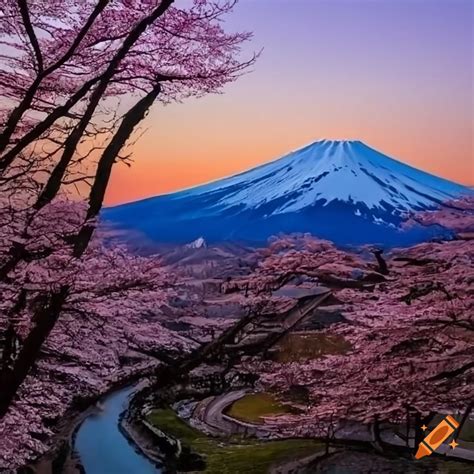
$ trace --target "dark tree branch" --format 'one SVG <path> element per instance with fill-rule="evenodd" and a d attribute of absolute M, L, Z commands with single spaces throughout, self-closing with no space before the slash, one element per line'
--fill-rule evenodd
<path fill-rule="evenodd" d="M 456 377 L 460 375 L 474 367 L 474 361 L 467 363 L 456 369 L 449 371 L 444 371 L 434 376 L 429 378 L 430 381 L 446 379 L 451 379 Z"/>
<path fill-rule="evenodd" d="M 82 87 L 74 94 L 62 105 L 53 110 L 48 116 L 22 137 L 18 141 L 11 149 L 0 158 L 0 172 L 4 172 L 13 162 L 20 153 L 23 150 L 35 140 L 37 139 L 53 125 L 56 120 L 63 116 L 86 95 L 94 84 L 100 80 L 101 76 L 98 76 L 84 83 Z M 0 143 L 3 138 L 6 132 L 5 131 L 0 138 Z"/>
<path fill-rule="evenodd" d="M 33 27 L 31 23 L 28 6 L 26 0 L 18 0 L 18 4 L 22 19 L 23 24 L 32 47 L 34 51 L 35 56 L 37 65 L 37 69 L 38 75 L 42 74 L 44 67 L 43 58 L 41 50 L 39 45 L 38 40 Z"/>
<path fill-rule="evenodd" d="M 443 292 L 446 296 L 446 300 L 452 300 L 452 296 L 447 290 L 444 285 L 438 282 L 430 282 L 423 286 L 418 286 L 410 288 L 409 293 L 400 298 L 402 302 L 403 300 L 409 306 L 413 300 L 418 299 L 431 293 L 435 291 Z"/>
<path fill-rule="evenodd" d="M 50 202 L 56 195 L 60 188 L 62 179 L 82 137 L 96 110 L 109 84 L 116 72 L 118 67 L 127 54 L 149 25 L 153 23 L 156 19 L 164 13 L 174 0 L 164 0 L 154 12 L 140 22 L 131 32 L 125 40 L 122 46 L 111 61 L 91 95 L 89 102 L 85 111 L 79 122 L 67 139 L 64 146 L 64 150 L 60 160 L 55 167 L 35 205 L 35 209 L 40 209 Z"/>
<path fill-rule="evenodd" d="M 89 197 L 89 206 L 87 214 L 87 219 L 91 219 L 97 216 L 102 206 L 103 201 L 113 165 L 119 153 L 133 132 L 135 128 L 144 118 L 148 110 L 156 99 L 161 90 L 161 84 L 157 83 L 151 91 L 131 108 L 125 115 L 116 133 L 104 151 L 99 161 L 94 182 L 91 189 Z M 76 257 L 80 256 L 85 250 L 92 236 L 94 225 L 86 224 L 81 230 L 76 240 L 74 252 Z"/>
<path fill-rule="evenodd" d="M 43 71 L 43 62 L 41 58 L 41 67 L 36 78 L 25 93 L 21 102 L 12 112 L 6 122 L 5 127 L 0 137 L 0 153 L 5 150 L 18 123 L 26 111 L 31 105 L 37 91 L 43 79 L 59 68 L 70 59 L 89 30 L 96 19 L 104 9 L 110 0 L 99 0 L 95 8 L 71 45 L 71 46 L 61 59 Z M 68 111 L 77 101 L 73 103 L 51 122 L 49 126 L 58 118 L 63 115 L 66 115 Z M 21 8 L 22 3 L 26 9 L 26 14 L 28 12 L 26 0 L 18 0 Z M 3 167 L 2 160 L 0 160 L 0 171 L 9 165 L 13 159 Z M 14 152 L 17 154 L 25 147 L 23 147 Z M 37 39 L 31 26 L 32 32 L 36 41 Z M 38 51 L 42 59 L 40 50 L 38 44 Z M 26 145 L 32 142 L 27 141 Z M 37 135 L 40 136 L 44 131 Z"/>

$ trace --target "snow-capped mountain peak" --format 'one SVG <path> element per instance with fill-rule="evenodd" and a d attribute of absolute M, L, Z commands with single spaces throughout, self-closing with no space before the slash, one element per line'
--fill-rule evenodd
<path fill-rule="evenodd" d="M 183 192 L 183 194 L 191 194 L 238 188 L 238 192 L 233 192 L 219 200 L 219 205 L 230 206 L 243 204 L 248 208 L 256 208 L 277 199 L 282 203 L 273 209 L 272 214 L 296 212 L 319 201 L 325 206 L 336 200 L 353 204 L 360 203 L 370 209 L 383 209 L 389 207 L 402 211 L 431 206 L 435 203 L 451 198 L 460 191 L 458 185 L 405 165 L 382 154 L 359 141 L 351 140 L 321 140 L 293 152 L 277 160 L 233 177 Z"/>
<path fill-rule="evenodd" d="M 185 245 L 185 248 L 193 249 L 206 248 L 207 246 L 207 244 L 204 238 L 202 237 L 200 237 L 195 240 Z"/>
<path fill-rule="evenodd" d="M 234 240 L 263 241 L 272 235 L 283 232 L 307 232 L 342 243 L 361 243 L 397 241 L 403 236 L 399 226 L 407 212 L 431 209 L 446 201 L 472 191 L 465 187 L 414 168 L 391 158 L 356 140 L 320 140 L 292 152 L 276 160 L 227 178 L 185 190 L 132 203 L 105 210 L 104 217 L 118 225 L 139 230 L 156 239 L 186 242 L 202 237 L 208 240 Z"/>

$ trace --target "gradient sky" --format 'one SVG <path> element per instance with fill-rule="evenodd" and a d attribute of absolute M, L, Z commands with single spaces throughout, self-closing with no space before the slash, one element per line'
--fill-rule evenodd
<path fill-rule="evenodd" d="M 273 159 L 317 139 L 359 139 L 395 158 L 438 175 L 466 184 L 474 184 L 473 0 L 241 0 L 227 22 L 228 30 L 249 30 L 255 32 L 251 50 L 265 49 L 252 73 L 227 86 L 223 95 L 215 95 L 166 106 L 156 105 L 146 120 L 147 131 L 133 149 L 135 162 L 131 168 L 121 165 L 115 167 L 106 202 L 112 204 L 172 191 L 235 173 Z"/>

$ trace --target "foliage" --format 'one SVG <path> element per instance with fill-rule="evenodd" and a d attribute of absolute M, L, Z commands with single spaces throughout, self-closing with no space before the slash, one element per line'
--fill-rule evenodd
<path fill-rule="evenodd" d="M 350 344 L 351 350 L 345 354 L 327 354 L 321 358 L 278 362 L 256 359 L 244 362 L 243 367 L 261 374 L 260 389 L 286 393 L 292 385 L 304 386 L 309 390 L 309 403 L 304 414 L 273 417 L 267 421 L 289 435 L 322 435 L 330 422 L 342 426 L 345 419 L 375 424 L 385 420 L 400 423 L 406 419 L 407 413 L 425 416 L 433 412 L 463 411 L 474 397 L 473 361 L 474 297 L 472 290 L 474 254 L 474 246 L 471 240 L 423 243 L 408 249 L 396 249 L 387 256 L 388 275 L 374 280 L 374 264 L 360 255 L 345 253 L 324 242 L 312 244 L 313 252 L 309 252 L 306 245 L 298 247 L 298 239 L 293 245 L 286 239 L 271 246 L 253 274 L 234 284 L 258 292 L 263 288 L 275 289 L 293 279 L 295 275 L 309 277 L 314 284 L 327 285 L 327 274 L 321 271 L 326 259 L 331 260 L 331 271 L 343 277 L 333 289 L 345 320 L 331 326 L 330 333 L 343 338 Z M 373 283 L 356 286 L 353 281 L 367 282 L 367 274 Z"/>
<path fill-rule="evenodd" d="M 149 421 L 167 434 L 180 440 L 186 446 L 192 449 L 192 451 L 205 457 L 206 465 L 206 472 L 210 474 L 242 472 L 256 474 L 262 474 L 268 471 L 269 467 L 283 461 L 305 456 L 316 452 L 323 446 L 312 440 L 299 440 L 293 439 L 277 441 L 261 441 L 248 439 L 238 440 L 225 440 L 208 437 L 188 425 L 182 420 L 170 409 L 159 409 L 152 412 L 149 417 Z"/>

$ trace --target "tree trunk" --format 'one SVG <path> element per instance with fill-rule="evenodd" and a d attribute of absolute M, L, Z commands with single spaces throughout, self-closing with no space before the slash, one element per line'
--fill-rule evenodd
<path fill-rule="evenodd" d="M 374 447 L 380 452 L 384 452 L 385 444 L 381 437 L 380 428 L 380 422 L 378 416 L 374 416 L 376 417 L 371 425 L 371 431 L 373 443 Z"/>
<path fill-rule="evenodd" d="M 376 259 L 378 266 L 378 267 L 377 271 L 383 275 L 388 275 L 389 273 L 388 267 L 386 262 L 384 258 L 382 257 L 383 251 L 381 250 L 374 250 L 373 253 Z"/>
<path fill-rule="evenodd" d="M 409 448 L 410 444 L 410 430 L 411 426 L 410 421 L 410 410 L 408 405 L 407 404 L 406 411 L 406 447 Z"/>
<path fill-rule="evenodd" d="M 420 413 L 417 411 L 415 415 L 415 424 L 414 428 L 415 432 L 414 443 L 414 452 L 416 452 L 418 446 L 423 439 L 426 435 L 426 432 L 421 429 L 423 425 L 427 426 L 433 419 L 435 415 L 432 411 L 429 415 L 424 418 L 422 418 Z"/>
<path fill-rule="evenodd" d="M 466 409 L 461 420 L 459 425 L 457 437 L 459 437 L 460 436 L 464 425 L 468 419 L 471 412 L 473 408 L 474 404 L 474 402 L 470 402 L 466 408 Z"/>
<path fill-rule="evenodd" d="M 91 219 L 96 217 L 101 209 L 113 166 L 115 162 L 116 158 L 135 128 L 143 119 L 147 112 L 158 96 L 161 90 L 161 84 L 157 83 L 149 93 L 141 99 L 126 113 L 118 130 L 104 151 L 99 161 L 94 182 L 89 195 L 89 206 L 87 215 L 87 219 Z M 86 223 L 80 231 L 76 239 L 74 251 L 75 256 L 80 257 L 87 247 L 94 231 L 94 225 Z"/>
<path fill-rule="evenodd" d="M 37 313 L 33 327 L 24 342 L 12 369 L 6 368 L 0 372 L 0 386 L 2 389 L 0 392 L 0 418 L 2 418 L 7 412 L 16 395 L 19 388 L 27 376 L 38 357 L 42 346 L 46 340 L 54 326 L 58 318 L 69 291 L 69 286 L 62 286 L 59 291 L 51 295 L 48 302 Z"/>

